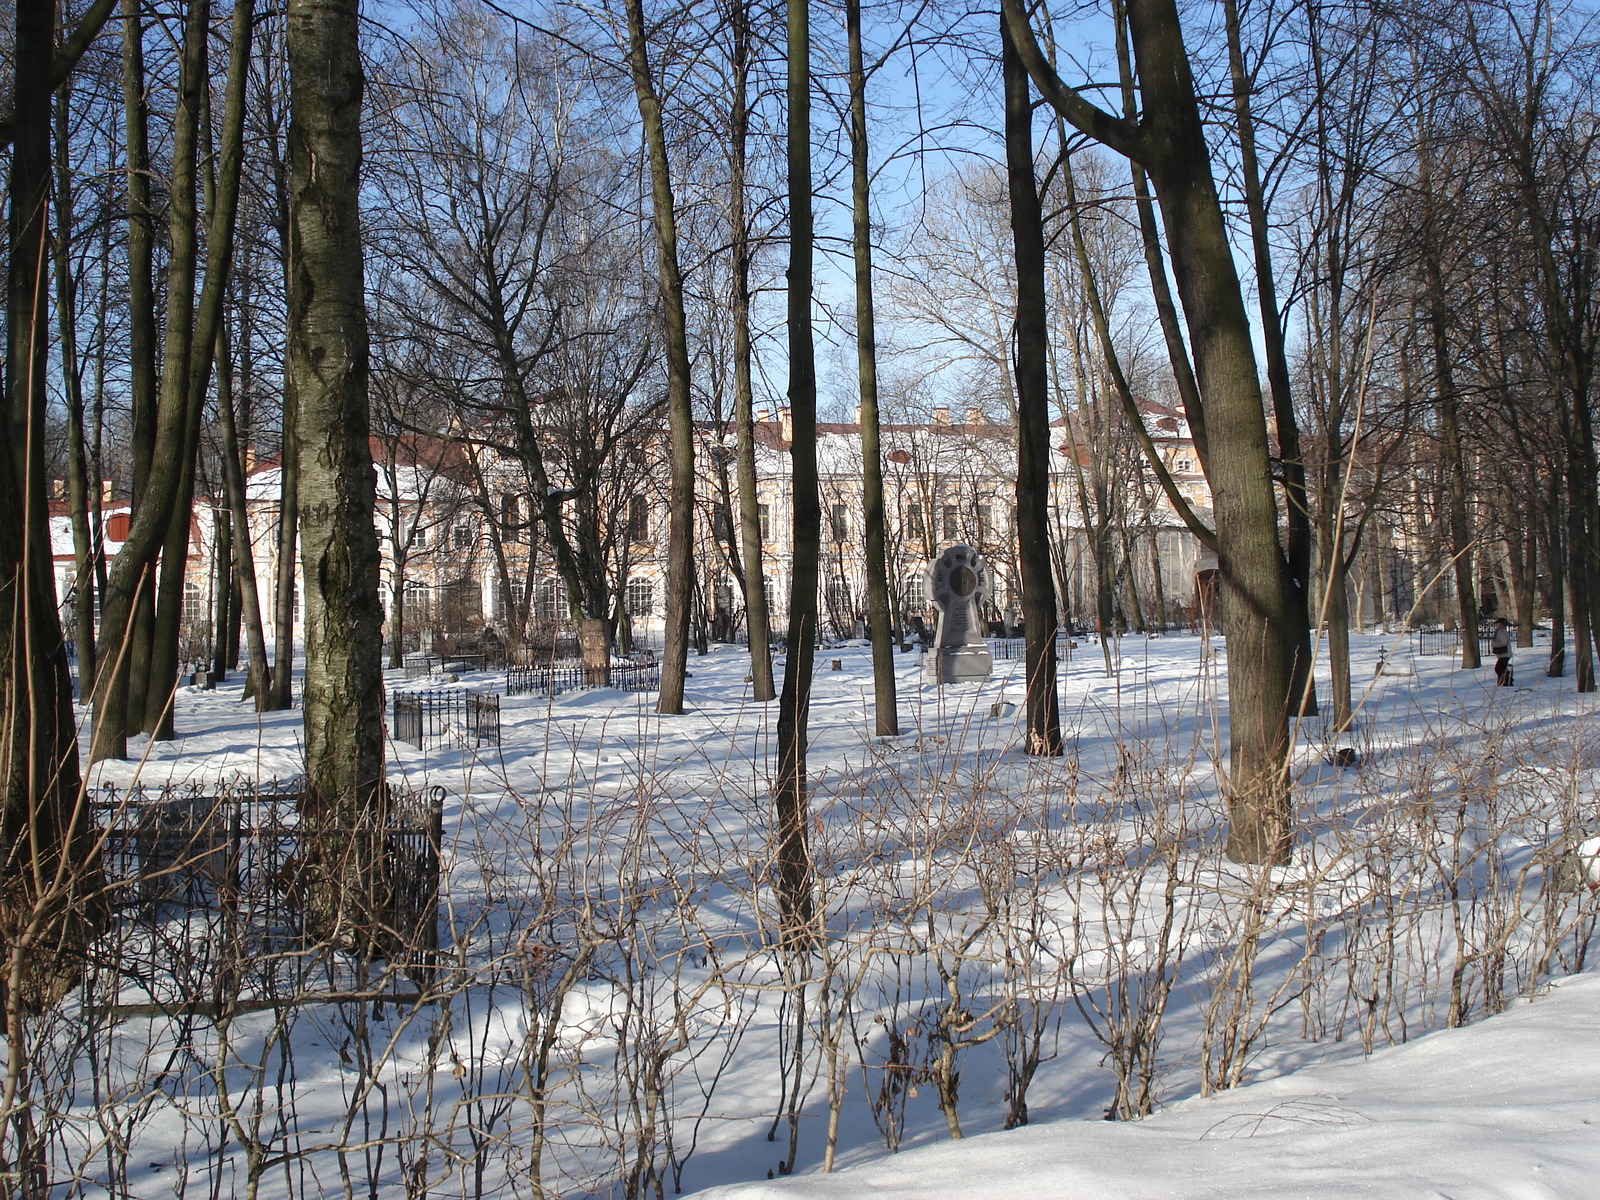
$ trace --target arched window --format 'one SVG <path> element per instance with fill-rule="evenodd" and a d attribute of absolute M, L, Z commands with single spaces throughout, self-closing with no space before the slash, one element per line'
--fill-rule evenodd
<path fill-rule="evenodd" d="M 653 613 L 655 598 L 655 590 L 654 581 L 645 577 L 633 577 L 627 583 L 625 597 L 626 608 L 629 615 L 635 617 L 647 617 Z"/>

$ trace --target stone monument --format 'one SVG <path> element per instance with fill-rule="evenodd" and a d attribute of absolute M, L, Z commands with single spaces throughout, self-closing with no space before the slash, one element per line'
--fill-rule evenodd
<path fill-rule="evenodd" d="M 946 549 L 929 567 L 927 573 L 928 594 L 938 614 L 933 646 L 927 656 L 926 667 L 929 683 L 942 684 L 988 679 L 992 672 L 992 653 L 983 638 L 980 605 L 990 590 L 989 569 L 979 553 L 968 545 L 955 545 Z"/>
<path fill-rule="evenodd" d="M 583 663 L 586 687 L 606 687 L 610 685 L 610 649 L 605 622 L 599 619 L 585 618 L 581 622 L 579 636 L 581 658 Z"/>

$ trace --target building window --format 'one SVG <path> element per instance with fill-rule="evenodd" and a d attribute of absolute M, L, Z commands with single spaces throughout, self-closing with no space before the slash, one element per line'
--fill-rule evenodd
<path fill-rule="evenodd" d="M 902 584 L 903 607 L 909 612 L 920 612 L 928 607 L 925 576 L 920 574 L 906 576 Z"/>
<path fill-rule="evenodd" d="M 923 509 L 920 504 L 911 504 L 907 510 L 907 535 L 911 540 L 920 541 L 925 540 L 926 532 Z"/>
<path fill-rule="evenodd" d="M 1175 460 L 1173 470 L 1182 474 L 1192 471 L 1192 460 L 1187 457 L 1180 457 Z"/>
<path fill-rule="evenodd" d="M 953 505 L 944 505 L 942 509 L 942 520 L 943 538 L 947 541 L 953 541 L 959 537 L 959 516 L 957 506 Z"/>
<path fill-rule="evenodd" d="M 649 516 L 646 498 L 642 496 L 630 497 L 628 513 L 627 529 L 629 543 L 646 543 L 649 539 Z"/>
<path fill-rule="evenodd" d="M 625 601 L 628 614 L 633 617 L 649 617 L 653 612 L 655 597 L 654 581 L 644 577 L 634 577 L 629 580 L 626 587 Z"/>
<path fill-rule="evenodd" d="M 772 541 L 770 504 L 760 502 L 757 506 L 760 537 L 763 542 Z"/>
<path fill-rule="evenodd" d="M 502 589 L 497 591 L 499 602 L 497 616 L 501 621 L 508 621 L 521 603 L 526 591 L 524 578 L 511 573 L 507 578 Z"/>
<path fill-rule="evenodd" d="M 412 530 L 411 543 L 411 549 L 420 550 L 426 549 L 428 542 L 428 528 L 417 524 Z"/>
<path fill-rule="evenodd" d="M 978 505 L 977 512 L 978 536 L 980 543 L 987 544 L 992 538 L 992 508 L 988 505 Z"/>
<path fill-rule="evenodd" d="M 208 613 L 205 596 L 200 586 L 191 580 L 184 583 L 181 617 L 181 621 L 185 630 L 192 635 L 201 631 L 201 626 L 207 622 Z"/>
<path fill-rule="evenodd" d="M 563 588 L 559 580 L 547 579 L 537 585 L 533 603 L 533 616 L 542 622 L 555 623 L 563 621 L 566 616 Z"/>
<path fill-rule="evenodd" d="M 519 498 L 513 493 L 503 493 L 500 499 L 500 520 L 503 539 L 509 542 L 517 542 L 521 524 Z"/>
<path fill-rule="evenodd" d="M 840 503 L 832 506 L 832 540 L 840 542 L 848 540 L 849 534 L 848 512 L 845 504 Z"/>
<path fill-rule="evenodd" d="M 456 525 L 452 531 L 452 550 L 457 551 L 467 551 L 473 549 L 474 539 L 472 527 L 466 523 Z"/>
<path fill-rule="evenodd" d="M 412 629 L 431 623 L 431 590 L 426 583 L 418 581 L 407 581 L 404 586 L 405 624 Z"/>

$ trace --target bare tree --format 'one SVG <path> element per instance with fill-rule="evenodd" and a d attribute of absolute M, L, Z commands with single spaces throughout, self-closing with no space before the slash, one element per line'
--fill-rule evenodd
<path fill-rule="evenodd" d="M 1004 11 L 1029 72 L 1044 98 L 1082 132 L 1141 165 L 1151 178 L 1161 210 L 1177 288 L 1187 316 L 1208 445 L 1203 460 L 1215 503 L 1230 681 L 1229 856 L 1244 862 L 1285 861 L 1290 847 L 1287 765 L 1288 729 L 1293 652 L 1284 632 L 1294 627 L 1286 608 L 1291 590 L 1287 563 L 1279 541 L 1264 409 L 1249 322 L 1216 187 L 1183 32 L 1174 0 L 1130 0 L 1125 11 L 1143 109 L 1138 122 L 1109 114 L 1063 82 L 1042 53 L 1020 0 L 1005 0 Z"/>

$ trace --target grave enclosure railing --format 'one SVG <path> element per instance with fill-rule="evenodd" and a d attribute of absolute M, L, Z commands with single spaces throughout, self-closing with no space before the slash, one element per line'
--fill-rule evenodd
<path fill-rule="evenodd" d="M 992 638 L 986 639 L 994 661 L 1023 661 L 1026 653 L 1026 637 L 1012 637 L 1010 638 Z M 1069 637 L 1066 630 L 1058 630 L 1056 636 L 1056 650 L 1058 661 L 1064 661 L 1069 648 Z"/>
<path fill-rule="evenodd" d="M 455 737 L 470 745 L 500 745 L 501 738 L 500 696 L 457 689 L 439 689 L 426 691 L 394 693 L 391 733 L 395 741 L 410 744 L 421 750 Z"/>
<path fill-rule="evenodd" d="M 438 953 L 443 789 L 390 787 L 386 805 L 352 819 L 322 817 L 313 828 L 304 818 L 302 784 L 270 782 L 223 786 L 100 788 L 91 793 L 109 921 L 107 937 L 116 938 L 115 960 L 124 974 L 156 992 L 165 986 L 204 997 L 231 991 L 273 997 L 327 990 L 327 969 L 316 962 L 316 923 L 307 913 L 328 901 L 318 895 L 317 864 L 337 854 L 346 879 L 352 869 L 363 872 L 360 887 L 342 894 L 361 897 L 352 927 L 368 925 L 365 944 L 423 988 L 432 979 Z"/>
<path fill-rule="evenodd" d="M 660 663 L 652 660 L 626 663 L 612 663 L 607 670 L 586 667 L 580 662 L 561 662 L 542 665 L 512 668 L 507 671 L 506 695 L 543 695 L 553 697 L 562 693 L 591 687 L 606 686 L 627 692 L 638 693 L 660 690 Z"/>

